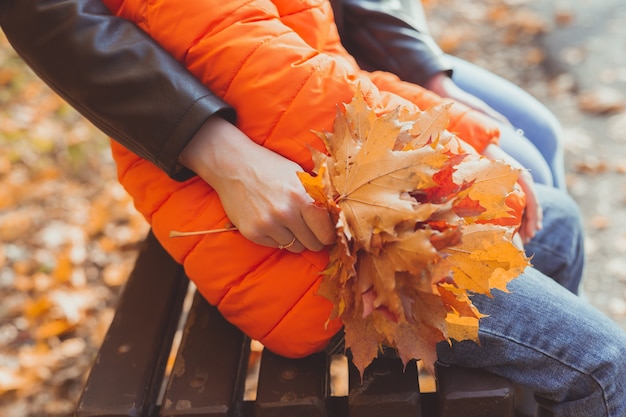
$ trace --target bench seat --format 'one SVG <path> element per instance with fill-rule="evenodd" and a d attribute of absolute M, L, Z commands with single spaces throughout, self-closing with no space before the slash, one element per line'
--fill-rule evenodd
<path fill-rule="evenodd" d="M 366 370 L 362 382 L 355 367 L 348 361 L 349 386 L 346 395 L 334 396 L 330 394 L 330 358 L 324 352 L 301 359 L 286 359 L 266 350 L 262 350 L 255 400 L 245 399 L 244 392 L 249 370 L 250 340 L 221 316 L 218 311 L 197 294 L 192 293 L 182 267 L 171 259 L 151 233 L 141 247 L 135 267 L 122 291 L 114 318 L 90 373 L 75 412 L 75 417 L 163 417 L 167 416 L 256 417 L 409 417 L 514 417 L 514 389 L 509 381 L 483 371 L 437 365 L 437 392 L 420 392 L 417 363 L 411 362 L 404 370 L 400 360 L 393 355 L 380 356 Z M 168 371 L 168 359 L 175 356 L 175 360 Z M 176 334 L 181 335 L 179 343 L 175 343 Z"/>

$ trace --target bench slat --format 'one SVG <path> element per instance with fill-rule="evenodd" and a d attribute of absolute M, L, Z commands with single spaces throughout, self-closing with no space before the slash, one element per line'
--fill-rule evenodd
<path fill-rule="evenodd" d="M 402 362 L 397 356 L 379 356 L 364 371 L 362 382 L 359 372 L 355 365 L 349 362 L 349 370 L 350 388 L 348 402 L 350 416 L 367 417 L 422 417 L 421 396 L 419 386 L 416 362 L 411 360 L 404 369 Z"/>
<path fill-rule="evenodd" d="M 436 368 L 437 376 L 438 405 L 440 417 L 457 417 L 461 415 L 465 417 L 514 417 L 514 389 L 511 382 L 503 378 L 479 369 L 469 369 L 438 364 Z"/>
<path fill-rule="evenodd" d="M 167 360 L 187 289 L 188 281 L 184 276 L 181 267 L 169 257 L 151 233 L 142 245 L 136 264 L 122 291 L 114 318 L 92 368 L 75 413 L 76 417 L 117 416 L 150 417 L 156 415 L 158 398 Z"/>
<path fill-rule="evenodd" d="M 251 341 L 222 317 L 215 307 L 210 305 L 196 292 L 185 326 L 180 346 L 163 400 L 160 416 L 186 416 L 224 417 L 234 415 L 237 407 L 242 406 L 248 355 Z"/>
<path fill-rule="evenodd" d="M 327 353 L 319 353 L 300 359 L 290 359 L 279 356 L 265 349 L 262 353 L 256 403 L 256 417 L 322 417 L 327 415 L 327 408 L 326 399 L 329 395 L 329 362 Z"/>

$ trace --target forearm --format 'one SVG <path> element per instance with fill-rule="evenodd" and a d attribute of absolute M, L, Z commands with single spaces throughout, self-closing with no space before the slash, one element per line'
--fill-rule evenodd
<path fill-rule="evenodd" d="M 205 87 L 190 73 L 131 22 L 111 16 L 100 0 L 0 0 L 0 25 L 16 51 L 43 81 L 101 130 L 140 156 L 151 161 L 173 177 L 185 177 L 191 173 L 179 170 L 177 160 L 188 142 L 210 116 L 217 113 L 230 120 L 234 119 L 234 111 Z"/>
<path fill-rule="evenodd" d="M 341 29 L 342 42 L 346 48 L 365 70 L 381 70 L 393 73 L 404 80 L 424 86 L 436 74 L 443 72 L 450 72 L 451 68 L 444 55 L 429 33 L 421 4 L 415 0 L 401 0 L 397 2 L 388 2 L 376 0 L 342 0 L 334 5 L 342 4 L 341 17 Z"/>

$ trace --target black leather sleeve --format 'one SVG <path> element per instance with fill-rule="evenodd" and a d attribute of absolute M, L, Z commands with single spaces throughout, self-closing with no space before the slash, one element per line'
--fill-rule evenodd
<path fill-rule="evenodd" d="M 445 72 L 451 74 L 451 66 L 446 61 L 445 56 L 428 31 L 425 14 L 421 4 L 418 0 L 334 0 L 333 4 L 339 27 L 342 41 L 348 52 L 352 54 L 363 69 L 388 71 L 407 81 L 422 85 L 438 72 Z"/>
<path fill-rule="evenodd" d="M 181 180 L 194 174 L 180 167 L 177 162 L 179 155 L 193 135 L 207 118 L 217 113 L 234 122 L 234 110 L 212 93 L 181 65 L 131 22 L 111 16 L 101 0 L 0 0 L 0 25 L 15 50 L 44 82 L 102 131 L 140 156 L 153 162 L 173 178 Z"/>

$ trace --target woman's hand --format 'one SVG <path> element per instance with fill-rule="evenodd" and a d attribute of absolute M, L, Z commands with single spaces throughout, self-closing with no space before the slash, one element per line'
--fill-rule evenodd
<path fill-rule="evenodd" d="M 534 186 L 534 182 L 529 172 L 516 160 L 496 145 L 491 144 L 487 146 L 483 154 L 487 157 L 493 160 L 499 160 L 504 162 L 521 171 L 520 175 L 517 182 L 524 192 L 526 196 L 526 204 L 519 233 L 523 244 L 528 243 L 542 227 L 542 219 L 543 215 L 542 208 L 539 202 Z"/>
<path fill-rule="evenodd" d="M 196 173 L 216 190 L 229 219 L 244 237 L 258 244 L 270 247 L 279 247 L 297 253 L 306 249 L 317 251 L 334 242 L 336 236 L 334 226 L 327 211 L 314 205 L 313 200 L 306 192 L 296 173 L 303 170 L 299 165 L 255 143 L 236 127 L 218 116 L 212 116 L 192 139 L 181 155 L 181 162 Z"/>

